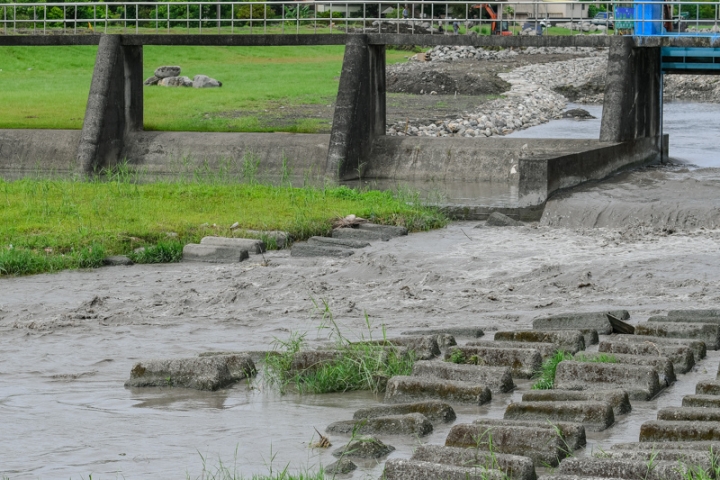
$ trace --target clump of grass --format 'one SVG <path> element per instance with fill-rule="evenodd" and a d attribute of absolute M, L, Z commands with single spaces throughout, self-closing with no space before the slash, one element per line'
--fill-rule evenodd
<path fill-rule="evenodd" d="M 532 385 L 531 389 L 536 390 L 552 389 L 554 386 L 554 382 L 556 374 L 557 365 L 564 360 L 572 360 L 573 356 L 569 353 L 561 350 L 555 353 L 555 354 L 544 361 L 539 371 L 537 371 L 535 376 L 536 382 Z"/>
<path fill-rule="evenodd" d="M 54 272 L 66 269 L 79 268 L 95 268 L 101 266 L 105 257 L 105 250 L 102 245 L 93 245 L 76 250 L 71 248 L 65 253 L 56 254 L 49 248 L 38 251 L 11 245 L 7 248 L 0 250 L 0 275 L 25 275 L 49 272 Z"/>
<path fill-rule="evenodd" d="M 267 474 L 254 474 L 251 476 L 244 475 L 238 472 L 238 453 L 236 448 L 233 466 L 227 465 L 219 458 L 215 466 L 209 466 L 206 457 L 200 454 L 202 465 L 202 471 L 196 480 L 325 480 L 325 474 L 322 466 L 317 472 L 308 472 L 290 473 L 288 465 L 278 471 L 273 464 L 277 453 L 273 454 L 271 447 L 270 460 Z M 186 476 L 187 480 L 192 479 L 188 473 Z"/>
<path fill-rule="evenodd" d="M 481 365 L 485 365 L 485 361 L 477 355 L 472 355 L 467 357 L 463 351 L 457 348 L 455 348 L 450 351 L 450 354 L 446 361 L 451 363 L 460 364 Z"/>
<path fill-rule="evenodd" d="M 182 259 L 182 255 L 184 244 L 177 240 L 167 240 L 157 242 L 157 244 L 148 246 L 138 250 L 129 255 L 132 261 L 136 263 L 142 263 L 146 264 L 155 263 L 169 263 L 178 262 Z"/>

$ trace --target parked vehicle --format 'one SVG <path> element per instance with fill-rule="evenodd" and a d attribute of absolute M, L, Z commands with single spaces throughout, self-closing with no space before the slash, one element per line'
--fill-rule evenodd
<path fill-rule="evenodd" d="M 612 14 L 607 12 L 598 12 L 595 16 L 590 22 L 594 25 L 606 25 L 610 27 L 610 28 L 614 28 L 614 19 Z"/>

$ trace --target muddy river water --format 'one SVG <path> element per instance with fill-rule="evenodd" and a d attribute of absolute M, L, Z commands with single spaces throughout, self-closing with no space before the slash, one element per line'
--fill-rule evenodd
<path fill-rule="evenodd" d="M 534 317 L 550 313 L 616 308 L 629 309 L 634 323 L 672 308 L 704 308 L 720 306 L 720 232 L 715 224 L 720 161 L 718 128 L 719 106 L 669 104 L 665 111 L 666 132 L 670 133 L 672 157 L 679 165 L 649 169 L 622 175 L 553 200 L 540 224 L 507 229 L 474 228 L 477 223 L 454 223 L 443 229 L 374 245 L 347 259 L 297 259 L 283 251 L 267 253 L 267 266 L 257 256 L 238 265 L 173 264 L 107 268 L 0 280 L 0 475 L 13 479 L 201 478 L 204 466 L 213 473 L 220 463 L 245 475 L 282 470 L 311 470 L 334 461 L 329 451 L 308 448 L 315 432 L 337 420 L 351 419 L 355 409 L 380 402 L 372 394 L 281 395 L 259 381 L 212 393 L 175 389 L 125 389 L 123 385 L 135 360 L 192 356 L 205 351 L 249 351 L 270 349 L 276 339 L 287 339 L 292 332 L 307 332 L 309 342 L 327 341 L 315 303 L 325 300 L 348 338 L 370 335 L 364 322 L 367 313 L 373 335 L 379 337 L 383 326 L 392 337 L 407 329 L 435 326 L 476 326 L 486 329 L 488 339 L 496 329 L 526 328 Z M 603 433 L 589 433 L 588 451 L 620 441 L 637 441 L 640 424 L 655 417 L 658 406 L 677 406 L 701 379 L 714 378 L 720 357 L 715 352 L 651 402 L 633 402 L 633 411 Z M 517 392 L 496 396 L 487 406 L 458 408 L 458 422 L 469 421 L 479 415 L 501 418 L 507 403 L 518 400 L 529 385 L 520 381 Z M 391 455 L 406 458 L 420 442 L 442 443 L 450 426 L 441 426 L 423 439 L 383 437 L 398 449 Z M 379 478 L 381 465 L 365 464 L 352 478 Z M 568 132 L 563 120 L 522 134 Z M 333 447 L 342 446 L 348 438 L 331 435 Z M 600 125 L 589 122 L 572 126 L 590 130 Z M 656 215 L 675 207 L 675 217 Z"/>

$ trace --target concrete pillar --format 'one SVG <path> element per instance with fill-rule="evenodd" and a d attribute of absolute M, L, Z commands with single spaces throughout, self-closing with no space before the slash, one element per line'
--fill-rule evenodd
<path fill-rule="evenodd" d="M 386 120 L 385 45 L 369 45 L 367 35 L 350 35 L 346 46 L 334 116 L 325 174 L 327 178 L 337 181 L 354 179 L 362 176 L 362 172 L 372 151 L 373 142 L 377 137 L 385 134 Z"/>
<path fill-rule="evenodd" d="M 100 39 L 77 156 L 78 166 L 84 173 L 91 174 L 103 168 L 115 165 L 120 158 L 124 145 L 125 136 L 131 131 L 142 130 L 143 124 L 143 107 L 142 46 L 123 46 L 119 35 L 105 35 Z"/>
<path fill-rule="evenodd" d="M 610 142 L 627 141 L 645 137 L 656 138 L 658 149 L 660 145 L 662 110 L 662 91 L 660 47 L 635 47 L 633 37 L 615 37 L 610 47 L 604 103 L 601 127 L 600 140 Z"/>

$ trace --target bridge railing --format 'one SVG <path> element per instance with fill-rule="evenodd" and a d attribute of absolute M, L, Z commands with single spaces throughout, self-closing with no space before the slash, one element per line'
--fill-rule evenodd
<path fill-rule="evenodd" d="M 453 1 L 377 2 L 353 0 L 343 1 L 239 1 L 206 2 L 174 1 L 138 2 L 4 3 L 0 0 L 0 34 L 9 35 L 120 33 L 266 34 L 343 33 L 378 33 L 486 35 L 580 35 L 597 34 L 651 36 L 682 35 L 717 35 L 720 31 L 720 0 L 706 2 L 668 1 L 609 2 L 603 1 L 510 1 L 481 3 L 468 1 Z"/>

